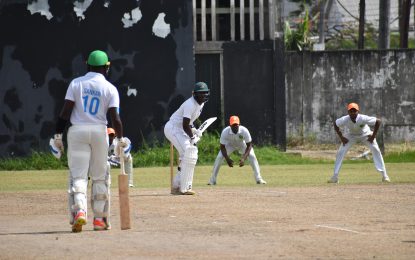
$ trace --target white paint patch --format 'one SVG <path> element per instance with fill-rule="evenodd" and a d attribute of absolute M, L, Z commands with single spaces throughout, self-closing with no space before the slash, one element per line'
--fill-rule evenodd
<path fill-rule="evenodd" d="M 53 16 L 52 14 L 49 10 L 49 7 L 48 0 L 39 0 L 33 2 L 27 6 L 27 10 L 29 10 L 32 15 L 36 13 L 40 13 L 41 15 L 46 17 L 49 21 Z"/>
<path fill-rule="evenodd" d="M 128 86 L 127 96 L 128 96 L 132 95 L 137 96 L 137 89 L 133 88 L 130 88 L 130 86 Z"/>
<path fill-rule="evenodd" d="M 169 33 L 170 35 L 170 24 L 166 24 L 164 20 L 164 19 L 166 15 L 165 13 L 159 13 L 159 14 L 153 25 L 152 30 L 153 32 L 157 37 L 166 38 Z"/>
<path fill-rule="evenodd" d="M 85 19 L 84 13 L 91 4 L 93 0 L 84 0 L 83 2 L 79 2 L 79 1 L 74 2 L 74 12 L 76 13 L 77 17 L 81 19 L 81 20 Z"/>
<path fill-rule="evenodd" d="M 407 101 L 403 101 L 398 105 L 401 106 L 410 106 L 415 104 L 415 102 Z"/>
<path fill-rule="evenodd" d="M 315 225 L 315 226 L 323 228 L 327 228 L 337 230 L 349 232 L 361 234 L 361 232 L 356 231 L 349 229 L 344 228 L 336 227 L 325 225 Z"/>
<path fill-rule="evenodd" d="M 124 13 L 124 15 L 122 19 L 121 19 L 124 25 L 123 27 L 126 28 L 132 27 L 135 24 L 139 21 L 140 21 L 142 17 L 142 13 L 138 6 L 136 9 L 131 10 L 131 14 L 129 13 Z"/>

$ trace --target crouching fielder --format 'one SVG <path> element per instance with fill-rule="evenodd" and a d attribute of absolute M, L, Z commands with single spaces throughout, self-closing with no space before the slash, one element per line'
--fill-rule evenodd
<path fill-rule="evenodd" d="M 334 169 L 334 174 L 328 182 L 331 183 L 338 183 L 338 177 L 342 162 L 347 152 L 354 143 L 360 142 L 369 147 L 370 151 L 372 152 L 375 168 L 381 173 L 383 182 L 391 182 L 387 174 L 385 166 L 381 152 L 375 138 L 381 122 L 378 118 L 365 115 L 359 113 L 359 106 L 355 103 L 351 103 L 347 105 L 348 115 L 337 119 L 334 124 L 334 128 L 342 143 L 337 153 Z M 340 127 L 343 127 L 349 131 L 344 136 L 340 130 Z M 369 125 L 374 126 L 373 133 L 370 129 Z"/>
<path fill-rule="evenodd" d="M 252 145 L 252 139 L 250 133 L 246 127 L 240 125 L 240 121 L 239 117 L 235 116 L 230 116 L 230 126 L 226 127 L 222 132 L 220 138 L 220 150 L 216 158 L 211 177 L 209 181 L 208 185 L 216 185 L 216 182 L 219 170 L 224 159 L 225 159 L 229 167 L 233 167 L 233 160 L 228 156 L 235 151 L 237 151 L 242 155 L 239 162 L 240 167 L 244 166 L 244 161 L 248 158 L 250 163 L 253 170 L 254 177 L 257 184 L 266 184 L 266 181 L 263 180 L 260 173 L 260 168 L 255 154 Z"/>
<path fill-rule="evenodd" d="M 209 95 L 209 90 L 207 84 L 203 82 L 196 83 L 193 91 L 193 95 L 182 104 L 177 111 L 174 112 L 165 126 L 164 131 L 166 138 L 172 143 L 179 153 L 179 163 L 178 170 L 173 180 L 172 194 L 179 195 L 194 195 L 195 193 L 192 189 L 193 175 L 198 156 L 198 150 L 195 145 L 200 139 L 201 135 L 198 131 L 192 132 L 193 123 L 200 115 L 204 106 L 204 103 L 208 101 Z"/>

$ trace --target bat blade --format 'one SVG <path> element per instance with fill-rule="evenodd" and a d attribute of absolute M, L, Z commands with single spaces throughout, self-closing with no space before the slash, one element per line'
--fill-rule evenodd
<path fill-rule="evenodd" d="M 129 195 L 128 179 L 128 175 L 124 174 L 120 174 L 118 177 L 119 191 L 119 198 L 120 212 L 120 216 L 121 230 L 131 229 L 130 216 Z"/>
<path fill-rule="evenodd" d="M 206 120 L 202 123 L 198 129 L 202 134 L 215 120 L 216 122 L 217 117 L 213 117 L 211 118 L 210 118 Z"/>

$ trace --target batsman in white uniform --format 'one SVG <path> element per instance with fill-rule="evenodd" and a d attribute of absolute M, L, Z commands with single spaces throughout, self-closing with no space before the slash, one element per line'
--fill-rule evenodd
<path fill-rule="evenodd" d="M 245 127 L 240 124 L 240 120 L 238 116 L 231 116 L 229 122 L 230 125 L 223 129 L 220 138 L 220 150 L 216 158 L 213 169 L 211 177 L 209 181 L 208 185 L 216 185 L 218 173 L 222 163 L 224 159 L 225 159 L 229 167 L 233 167 L 233 160 L 228 156 L 236 150 L 241 156 L 239 163 L 240 167 L 244 166 L 246 158 L 248 158 L 250 163 L 253 170 L 255 180 L 257 184 L 266 184 L 266 181 L 261 177 L 259 164 L 253 149 L 252 140 L 249 130 Z"/>
<path fill-rule="evenodd" d="M 338 118 L 334 123 L 334 128 L 342 143 L 337 153 L 334 169 L 334 174 L 328 182 L 331 183 L 339 183 L 338 177 L 342 162 L 347 152 L 354 143 L 358 142 L 362 143 L 368 147 L 372 153 L 375 167 L 381 174 L 383 182 L 390 182 L 390 179 L 387 174 L 383 158 L 380 150 L 375 138 L 381 123 L 380 119 L 362 114 L 359 114 L 359 106 L 355 103 L 351 103 L 347 105 L 348 115 Z M 345 128 L 347 131 L 344 136 L 340 130 L 341 127 Z M 369 125 L 374 127 L 372 132 Z"/>
<path fill-rule="evenodd" d="M 115 130 L 112 128 L 107 128 L 107 132 L 109 140 L 108 159 L 108 174 L 110 177 L 110 172 L 111 166 L 119 167 L 120 165 L 120 160 L 121 158 L 115 154 L 115 150 L 117 146 L 117 142 Z M 127 145 L 123 150 L 124 150 L 123 158 L 125 167 L 125 173 L 128 174 L 129 183 L 129 187 L 134 187 L 134 183 L 133 178 L 134 174 L 133 169 L 133 158 L 131 154 L 132 145 L 131 142 L 128 137 L 124 137 L 124 139 Z"/>
<path fill-rule="evenodd" d="M 192 189 L 193 175 L 198 156 L 198 150 L 195 144 L 199 141 L 202 134 L 198 130 L 194 130 L 193 123 L 200 115 L 204 106 L 204 103 L 208 101 L 210 91 L 206 83 L 202 82 L 197 82 L 194 88 L 192 97 L 188 99 L 180 106 L 178 110 L 174 112 L 165 126 L 164 131 L 166 138 L 172 143 L 179 153 L 179 159 L 180 161 L 177 173 L 173 180 L 173 189 L 172 194 L 190 195 L 194 195 L 195 193 Z"/>
<path fill-rule="evenodd" d="M 108 148 L 107 125 L 107 112 L 108 112 L 118 137 L 118 146 L 116 150 L 121 151 L 126 145 L 123 137 L 123 127 L 118 112 L 120 100 L 116 87 L 106 80 L 110 64 L 107 53 L 97 50 L 90 53 L 87 61 L 88 73 L 73 80 L 68 87 L 63 108 L 59 116 L 53 141 L 54 146 L 63 154 L 64 148 L 62 140 L 62 134 L 69 119 L 71 124 L 67 134 L 69 175 L 68 182 L 68 200 L 70 216 L 70 222 L 73 232 L 80 232 L 87 221 L 87 198 L 88 176 L 91 180 L 91 204 L 94 215 L 93 230 L 103 230 L 110 229 L 109 215 L 110 203 L 109 189 L 110 181 L 107 171 L 107 156 Z"/>

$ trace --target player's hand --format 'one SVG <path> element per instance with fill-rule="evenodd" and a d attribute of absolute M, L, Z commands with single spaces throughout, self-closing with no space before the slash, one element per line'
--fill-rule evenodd
<path fill-rule="evenodd" d="M 375 138 L 373 135 L 369 135 L 367 141 L 371 143 L 373 143 L 373 142 Z"/>
<path fill-rule="evenodd" d="M 346 137 L 342 136 L 341 139 L 341 140 L 343 144 L 343 146 L 346 145 L 349 141 Z"/>
<path fill-rule="evenodd" d="M 244 165 L 244 161 L 246 161 L 242 158 L 241 157 L 239 164 L 240 167 L 243 167 Z"/>
<path fill-rule="evenodd" d="M 190 144 L 195 145 L 200 141 L 200 137 L 195 134 L 195 135 L 192 136 L 190 140 Z"/>
<path fill-rule="evenodd" d="M 233 167 L 233 160 L 229 158 L 226 159 L 226 160 L 229 167 Z"/>
<path fill-rule="evenodd" d="M 128 145 L 125 138 L 121 137 L 123 138 L 117 138 L 117 141 L 116 146 L 114 150 L 114 152 L 116 157 L 120 157 L 121 152 L 123 156 L 124 152 L 124 148 L 128 146 Z"/>
<path fill-rule="evenodd" d="M 55 134 L 53 140 L 55 147 L 61 151 L 63 154 L 64 152 L 64 147 L 62 139 L 62 134 Z"/>

